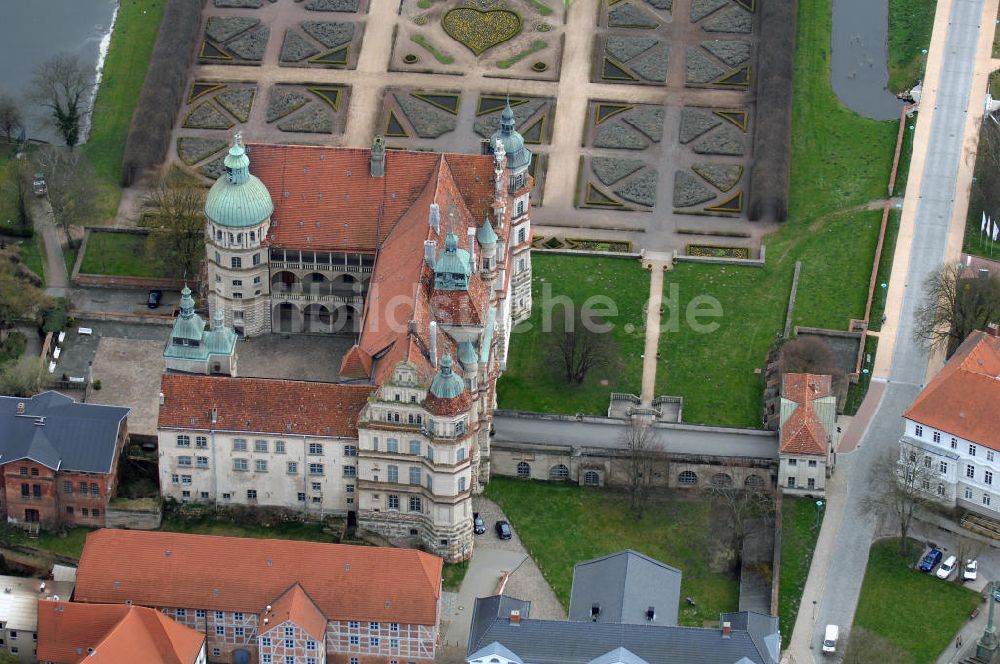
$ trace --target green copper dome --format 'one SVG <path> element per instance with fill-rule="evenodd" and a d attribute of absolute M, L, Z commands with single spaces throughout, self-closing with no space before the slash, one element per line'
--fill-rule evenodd
<path fill-rule="evenodd" d="M 191 290 L 185 285 L 181 292 L 182 296 L 180 303 L 180 307 L 181 311 L 175 322 L 172 334 L 172 339 L 180 339 L 200 341 L 206 324 L 201 317 L 194 312 L 194 302 Z"/>
<path fill-rule="evenodd" d="M 498 239 L 498 237 L 491 224 L 488 215 L 482 225 L 477 231 L 477 241 L 483 247 L 495 245 Z"/>
<path fill-rule="evenodd" d="M 456 234 L 452 231 L 447 234 L 445 244 L 445 250 L 435 263 L 434 267 L 435 281 L 435 290 L 468 290 L 468 281 L 472 272 L 471 257 L 468 251 L 458 248 L 458 239 Z"/>
<path fill-rule="evenodd" d="M 216 355 L 233 355 L 237 339 L 237 335 L 233 329 L 224 325 L 224 315 L 221 309 L 217 309 L 213 316 L 211 330 L 204 337 L 204 344 L 208 353 Z"/>
<path fill-rule="evenodd" d="M 453 372 L 453 361 L 450 355 L 446 353 L 441 360 L 439 372 L 435 375 L 430 388 L 430 392 L 438 398 L 447 399 L 458 397 L 465 391 L 465 385 L 463 379 L 458 375 Z"/>
<path fill-rule="evenodd" d="M 470 341 L 463 341 L 458 344 L 458 358 L 464 370 L 472 366 L 478 362 L 478 356 L 474 344 Z"/>
<path fill-rule="evenodd" d="M 209 191 L 205 203 L 205 213 L 209 220 L 221 226 L 236 228 L 255 226 L 271 216 L 274 208 L 270 194 L 262 182 L 249 172 L 249 160 L 238 133 L 224 161 L 225 174 L 217 179 Z"/>
<path fill-rule="evenodd" d="M 500 129 L 491 136 L 490 143 L 491 149 L 498 140 L 502 143 L 506 153 L 507 165 L 512 171 L 525 170 L 531 162 L 532 154 L 525 146 L 523 137 L 516 131 L 514 114 L 508 102 L 502 113 Z"/>

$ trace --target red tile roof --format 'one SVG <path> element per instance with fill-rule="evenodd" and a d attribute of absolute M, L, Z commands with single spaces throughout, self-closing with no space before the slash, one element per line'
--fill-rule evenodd
<path fill-rule="evenodd" d="M 145 664 L 195 664 L 205 641 L 205 635 L 178 623 L 155 609 L 134 606 L 52 601 L 39 601 L 38 606 L 38 629 L 37 656 L 39 660 L 65 664 L 74 664 L 85 661 L 89 664 L 120 664 L 124 662 L 141 662 Z"/>
<path fill-rule="evenodd" d="M 442 559 L 417 550 L 330 544 L 299 541 L 206 536 L 162 532 L 103 529 L 88 534 L 80 561 L 74 596 L 80 602 L 125 603 L 128 599 L 143 606 L 236 611 L 259 614 L 297 582 L 329 620 L 383 621 L 436 626 L 441 585 Z"/>
<path fill-rule="evenodd" d="M 832 395 L 832 380 L 830 375 L 798 374 L 787 373 L 783 376 L 781 397 L 798 405 L 781 427 L 780 436 L 780 453 L 826 456 L 828 435 L 813 406 L 813 400 Z"/>
<path fill-rule="evenodd" d="M 267 631 L 287 622 L 293 623 L 301 628 L 308 634 L 318 641 L 323 641 L 326 630 L 327 620 L 320 610 L 299 584 L 297 582 L 272 604 L 271 611 L 261 614 L 258 634 L 262 635 Z"/>
<path fill-rule="evenodd" d="M 1000 409 L 1000 338 L 976 330 L 959 347 L 944 367 L 924 389 L 903 416 L 924 425 L 996 450 L 1000 450 L 1000 427 L 997 422 Z"/>
<path fill-rule="evenodd" d="M 241 378 L 171 374 L 164 374 L 161 379 L 162 404 L 159 410 L 159 427 L 205 429 L 357 438 L 357 417 L 372 391 L 370 386 L 255 378 Z M 212 422 L 213 408 L 217 416 L 217 423 Z"/>
<path fill-rule="evenodd" d="M 356 343 L 345 355 L 342 361 L 340 371 L 341 376 L 348 379 L 357 379 L 367 377 L 371 375 L 372 365 L 372 359 L 371 355 L 364 351 Z"/>

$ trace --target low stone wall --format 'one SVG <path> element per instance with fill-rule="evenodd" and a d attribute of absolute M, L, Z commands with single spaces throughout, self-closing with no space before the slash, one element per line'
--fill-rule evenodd
<path fill-rule="evenodd" d="M 154 530 L 160 527 L 162 519 L 162 511 L 135 510 L 116 508 L 109 506 L 106 511 L 105 526 L 109 528 L 120 528 L 138 530 Z"/>
<path fill-rule="evenodd" d="M 722 258 L 710 257 L 703 257 L 678 254 L 674 257 L 675 262 L 685 262 L 709 264 L 730 265 L 739 265 L 755 267 L 765 267 L 766 247 L 761 244 L 759 258 L 755 259 Z"/>
<path fill-rule="evenodd" d="M 141 290 L 154 288 L 168 290 L 180 290 L 186 282 L 181 279 L 145 277 L 134 277 L 86 274 L 77 273 L 72 279 L 73 284 L 78 286 L 136 289 Z"/>

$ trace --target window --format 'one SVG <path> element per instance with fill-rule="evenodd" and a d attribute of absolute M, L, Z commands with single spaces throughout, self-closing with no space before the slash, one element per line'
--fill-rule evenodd
<path fill-rule="evenodd" d="M 233 469 L 236 471 L 248 471 L 248 464 L 247 459 L 239 458 L 235 458 L 233 461 Z"/>
<path fill-rule="evenodd" d="M 351 484 L 347 484 L 349 485 L 345 485 L 345 492 L 349 494 L 351 494 L 355 493 L 355 485 Z"/>
<path fill-rule="evenodd" d="M 297 462 L 287 462 L 287 474 L 297 474 Z"/>
<path fill-rule="evenodd" d="M 233 444 L 233 451 L 240 452 L 245 452 L 247 449 L 247 443 L 245 439 L 234 439 Z"/>
<path fill-rule="evenodd" d="M 232 295 L 233 299 L 242 299 L 243 296 L 241 292 L 233 292 Z"/>
<path fill-rule="evenodd" d="M 267 461 L 259 459 L 255 461 L 255 472 L 267 472 L 268 470 Z"/>
<path fill-rule="evenodd" d="M 992 462 L 994 461 L 995 453 L 992 451 L 987 451 L 986 454 L 986 458 L 988 462 Z"/>
<path fill-rule="evenodd" d="M 408 507 L 410 512 L 421 512 L 422 510 L 421 498 L 418 496 L 409 496 L 409 502 Z"/>
<path fill-rule="evenodd" d="M 171 483 L 174 484 L 179 484 L 179 475 L 177 474 L 172 474 L 171 477 Z"/>
<path fill-rule="evenodd" d="M 915 428 L 915 436 L 920 437 L 922 437 L 923 433 L 923 427 L 920 425 L 916 425 Z"/>
<path fill-rule="evenodd" d="M 306 645 L 306 649 L 312 651 L 316 650 L 316 642 L 314 641 L 307 641 Z"/>
<path fill-rule="evenodd" d="M 358 635 L 350 635 L 349 642 L 351 646 L 358 646 L 360 643 L 360 639 Z M 358 660 L 355 658 L 351 658 L 356 662 Z"/>
<path fill-rule="evenodd" d="M 236 279 L 232 280 L 232 286 L 235 287 L 242 287 L 242 280 L 241 280 Z"/>
<path fill-rule="evenodd" d="M 207 448 L 207 437 L 203 436 L 196 436 L 196 447 L 201 448 Z"/>
<path fill-rule="evenodd" d="M 257 499 L 257 491 L 254 489 L 248 489 L 247 492 L 247 500 L 254 501 L 258 500 Z"/>
<path fill-rule="evenodd" d="M 63 481 L 63 493 L 68 494 L 73 494 L 73 487 L 72 482 L 68 481 Z"/>
<path fill-rule="evenodd" d="M 352 478 L 357 476 L 357 470 L 356 466 L 345 465 L 343 468 L 343 476 Z"/>
<path fill-rule="evenodd" d="M 34 498 L 41 498 L 41 485 L 37 484 L 33 484 L 35 485 L 32 485 L 32 493 Z"/>
<path fill-rule="evenodd" d="M 190 447 L 190 437 L 187 435 L 177 435 L 177 447 Z"/>
<path fill-rule="evenodd" d="M 347 457 L 357 457 L 357 447 L 353 445 L 345 445 L 344 456 Z"/>
<path fill-rule="evenodd" d="M 952 449 L 957 449 L 957 445 L 958 443 L 956 438 L 952 437 L 950 443 L 951 450 Z"/>
<path fill-rule="evenodd" d="M 983 495 L 982 504 L 985 506 L 990 506 L 991 502 L 991 498 L 989 494 L 985 493 Z"/>
<path fill-rule="evenodd" d="M 684 471 L 679 474 L 678 479 L 678 484 L 685 486 L 694 486 L 697 482 L 697 475 L 692 471 Z"/>
<path fill-rule="evenodd" d="M 243 621 L 244 619 L 244 613 L 242 612 L 234 612 L 234 620 L 237 621 Z"/>
<path fill-rule="evenodd" d="M 520 215 L 524 214 L 525 205 L 523 200 L 519 200 L 516 205 L 516 215 Z M 522 180 L 519 176 L 516 182 L 516 186 L 522 186 Z M 520 238 L 518 242 L 524 242 L 524 238 Z M 523 235 L 523 228 L 521 232 Z"/>
<path fill-rule="evenodd" d="M 433 478 L 431 474 L 432 473 L 427 473 L 426 478 L 426 486 L 429 491 L 433 491 Z"/>
<path fill-rule="evenodd" d="M 221 275 L 220 274 L 216 274 L 215 277 L 215 282 L 217 283 L 221 283 L 222 279 Z"/>
<path fill-rule="evenodd" d="M 309 443 L 308 448 L 308 455 L 323 455 L 323 443 Z"/>
<path fill-rule="evenodd" d="M 520 228 L 518 232 L 517 240 L 518 244 L 524 243 L 526 240 L 526 228 Z M 522 214 L 524 206 L 523 202 L 519 202 L 518 207 L 518 214 Z"/>
<path fill-rule="evenodd" d="M 26 467 L 20 467 L 19 471 L 20 475 L 25 476 L 29 475 L 28 474 L 28 468 Z"/>
<path fill-rule="evenodd" d="M 789 458 L 791 459 L 788 459 L 788 465 L 794 467 L 798 466 L 797 465 L 797 459 L 793 458 Z"/>
<path fill-rule="evenodd" d="M 970 478 L 974 478 L 975 470 L 973 465 L 969 464 L 966 468 L 966 477 L 972 479 Z"/>
<path fill-rule="evenodd" d="M 433 463 L 434 461 L 434 448 L 430 445 L 428 445 L 427 448 L 426 452 L 426 456 L 427 460 Z"/>
<path fill-rule="evenodd" d="M 67 506 L 66 509 L 66 513 L 70 515 L 74 514 L 74 507 L 72 506 Z"/>
<path fill-rule="evenodd" d="M 93 495 L 99 495 L 99 491 L 98 486 L 96 483 L 90 483 L 90 493 Z"/>
<path fill-rule="evenodd" d="M 408 472 L 409 474 L 409 484 L 414 485 L 419 485 L 421 477 L 421 472 L 419 467 L 410 467 Z"/>
<path fill-rule="evenodd" d="M 530 475 L 530 465 L 526 462 L 522 461 L 517 464 L 516 472 L 518 478 L 528 478 Z"/>
<path fill-rule="evenodd" d="M 808 467 L 813 468 L 817 466 L 817 461 L 815 460 L 808 460 Z M 927 460 L 927 464 L 926 462 L 927 467 L 930 467 L 930 460 L 928 456 Z"/>
<path fill-rule="evenodd" d="M 279 441 L 275 441 L 275 448 L 274 452 L 277 454 L 284 454 L 286 450 L 285 449 L 285 441 L 277 440 Z"/>
<path fill-rule="evenodd" d="M 966 487 L 964 494 L 966 499 L 971 500 L 973 497 L 973 493 L 971 489 L 967 488 Z"/>
<path fill-rule="evenodd" d="M 215 619 L 218 620 L 223 620 L 224 618 L 224 613 L 221 611 L 215 611 Z"/>
<path fill-rule="evenodd" d="M 462 463 L 466 458 L 466 452 L 465 448 L 459 447 L 456 451 L 456 463 Z"/>
<path fill-rule="evenodd" d="M 186 617 L 186 609 L 184 608 L 180 608 L 176 609 L 176 617 Z"/>
<path fill-rule="evenodd" d="M 209 498 L 209 492 L 205 491 L 201 491 L 203 492 L 200 492 L 200 499 L 203 500 L 208 500 Z"/>
<path fill-rule="evenodd" d="M 196 464 L 198 468 L 209 468 L 209 457 L 197 456 L 196 459 Z"/>
<path fill-rule="evenodd" d="M 392 632 L 398 632 L 399 630 L 399 623 L 394 622 L 389 624 L 389 631 Z"/>
<path fill-rule="evenodd" d="M 369 625 L 369 630 L 371 630 L 376 631 L 380 629 L 380 623 L 376 622 L 370 622 Z"/>
<path fill-rule="evenodd" d="M 400 503 L 399 496 L 397 495 L 391 494 L 387 496 L 387 509 L 393 511 L 398 511 Z"/>
<path fill-rule="evenodd" d="M 259 276 L 255 276 L 253 279 L 253 283 L 256 285 L 261 283 L 261 277 Z"/>
<path fill-rule="evenodd" d="M 190 467 L 192 464 L 192 456 L 183 455 L 177 457 L 177 466 L 185 466 Z"/>
<path fill-rule="evenodd" d="M 89 494 L 89 484 L 86 482 L 80 482 L 79 485 L 79 490 L 80 494 L 85 495 Z"/>
<path fill-rule="evenodd" d="M 409 443 L 409 453 L 412 455 L 419 455 L 420 453 L 421 446 L 420 442 L 412 439 Z"/>
<path fill-rule="evenodd" d="M 216 251 L 215 254 L 215 261 L 216 263 L 221 265 L 221 256 L 220 252 Z"/>
<path fill-rule="evenodd" d="M 181 477 L 181 484 L 184 485 L 191 485 L 192 483 L 192 476 L 190 475 L 182 474 Z"/>
<path fill-rule="evenodd" d="M 390 438 L 386 442 L 386 451 L 390 453 L 398 453 L 398 440 Z"/>
<path fill-rule="evenodd" d="M 462 493 L 466 491 L 466 478 L 461 476 L 458 480 L 458 493 Z"/>
<path fill-rule="evenodd" d="M 321 491 L 322 490 L 322 486 L 321 482 L 312 482 L 311 485 L 311 490 L 315 492 Z"/>
<path fill-rule="evenodd" d="M 931 467 L 931 463 L 932 461 L 930 456 L 929 455 L 925 455 L 923 460 L 924 466 L 924 467 L 929 468 Z"/>
<path fill-rule="evenodd" d="M 464 419 L 456 422 L 455 427 L 455 434 L 458 436 L 464 435 L 466 424 Z"/>
<path fill-rule="evenodd" d="M 376 636 L 374 636 L 369 638 L 369 642 L 370 646 L 375 647 L 379 646 L 380 642 L 380 638 Z"/>
<path fill-rule="evenodd" d="M 231 269 L 240 269 L 242 266 L 242 262 L 240 257 L 231 257 Z"/>
<path fill-rule="evenodd" d="M 588 486 L 600 486 L 600 474 L 596 471 L 591 470 L 586 472 L 584 476 L 584 484 Z"/>
<path fill-rule="evenodd" d="M 220 657 L 221 655 L 221 649 L 219 648 L 214 648 L 213 647 L 212 652 L 213 657 Z"/>
<path fill-rule="evenodd" d="M 261 254 L 257 253 L 253 255 L 252 260 L 252 265 L 256 266 L 261 264 Z"/>
<path fill-rule="evenodd" d="M 795 488 L 796 484 L 796 478 L 791 476 L 787 478 L 787 484 L 788 488 Z"/>
<path fill-rule="evenodd" d="M 320 476 L 324 474 L 324 464 L 320 463 L 311 463 L 308 465 L 309 475 L 318 475 Z"/>
<path fill-rule="evenodd" d="M 945 490 L 945 485 L 941 483 L 940 482 L 937 486 L 937 494 L 940 496 L 945 496 L 946 491 Z"/>
<path fill-rule="evenodd" d="M 268 453 L 268 440 L 255 440 L 255 452 L 260 453 Z"/>
<path fill-rule="evenodd" d="M 24 497 L 28 497 L 30 494 L 30 485 L 26 483 L 22 483 L 21 486 L 21 496 Z"/>
<path fill-rule="evenodd" d="M 81 509 L 82 516 L 86 517 L 89 516 L 89 509 L 85 507 Z"/>
<path fill-rule="evenodd" d="M 808 478 L 807 481 L 807 488 L 812 489 L 816 488 L 815 487 L 815 479 L 813 478 Z"/>
<path fill-rule="evenodd" d="M 306 496 L 306 494 L 301 492 L 297 494 L 297 498 L 299 502 L 305 502 Z"/>
<path fill-rule="evenodd" d="M 244 637 L 245 632 L 244 631 L 244 627 L 240 626 L 236 627 L 234 627 L 234 636 L 237 637 Z"/>
<path fill-rule="evenodd" d="M 969 455 L 975 457 L 976 455 L 976 445 L 972 444 L 970 444 L 968 450 L 969 448 Z"/>
<path fill-rule="evenodd" d="M 988 471 L 984 471 L 984 475 L 983 482 L 988 485 L 992 484 L 993 473 L 992 472 L 987 470 Z"/>
<path fill-rule="evenodd" d="M 360 622 L 358 621 L 349 621 L 348 625 L 349 629 L 359 629 L 360 627 Z"/>
<path fill-rule="evenodd" d="M 943 461 L 939 462 L 939 472 L 942 474 L 946 474 L 948 471 L 948 463 Z"/>
<path fill-rule="evenodd" d="M 932 439 L 934 443 L 940 443 L 941 437 L 941 435 L 939 431 L 933 431 L 932 435 Z"/>
<path fill-rule="evenodd" d="M 268 653 L 262 653 L 261 658 L 261 660 L 262 664 L 273 664 L 273 662 L 272 655 Z"/>

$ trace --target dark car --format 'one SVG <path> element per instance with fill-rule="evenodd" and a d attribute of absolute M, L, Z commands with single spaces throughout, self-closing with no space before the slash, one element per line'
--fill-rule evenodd
<path fill-rule="evenodd" d="M 478 512 L 475 512 L 473 516 L 474 528 L 474 533 L 477 535 L 483 534 L 486 532 L 486 528 L 485 523 Z"/>
<path fill-rule="evenodd" d="M 919 565 L 919 570 L 922 572 L 929 573 L 942 561 L 943 553 L 939 549 L 933 548 L 924 556 Z"/>
<path fill-rule="evenodd" d="M 498 536 L 501 540 L 510 540 L 512 537 L 512 531 L 508 522 L 502 520 L 496 522 L 495 529 Z"/>
<path fill-rule="evenodd" d="M 162 291 L 158 289 L 153 289 L 148 291 L 147 304 L 148 308 L 154 309 L 159 307 L 162 299 Z"/>

